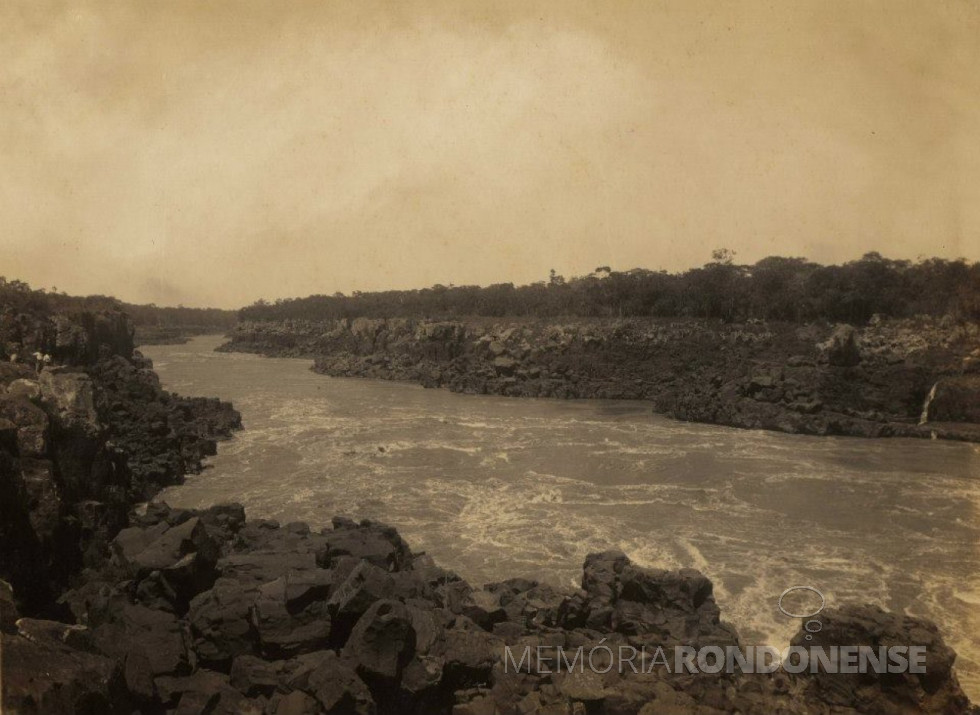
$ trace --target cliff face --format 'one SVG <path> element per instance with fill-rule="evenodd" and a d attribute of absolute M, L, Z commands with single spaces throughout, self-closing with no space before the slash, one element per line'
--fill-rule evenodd
<path fill-rule="evenodd" d="M 642 399 L 652 402 L 655 411 L 686 420 L 814 434 L 844 434 L 866 436 L 932 436 L 978 440 L 980 428 L 975 406 L 980 400 L 980 325 L 946 324 L 934 321 L 876 321 L 861 330 L 847 326 L 754 323 L 735 325 L 697 321 L 624 321 L 524 322 L 390 320 L 362 319 L 323 322 L 243 323 L 223 349 L 315 359 L 314 370 L 330 375 L 407 380 L 467 393 L 541 397 Z M 919 425 L 931 392 L 925 424 Z"/>
<path fill-rule="evenodd" d="M 185 473 L 199 469 L 202 457 L 215 451 L 215 439 L 227 437 L 241 419 L 230 405 L 213 400 L 189 399 L 163 392 L 149 362 L 133 350 L 132 329 L 125 315 L 114 311 L 49 314 L 38 312 L 13 314 L 3 312 L 4 363 L 0 363 L 0 561 L 0 577 L 11 581 L 24 609 L 34 613 L 55 610 L 54 599 L 80 567 L 98 564 L 104 557 L 105 543 L 125 524 L 130 505 L 147 498 L 166 485 L 178 483 Z M 38 364 L 31 355 L 35 351 L 52 356 L 49 365 Z"/>

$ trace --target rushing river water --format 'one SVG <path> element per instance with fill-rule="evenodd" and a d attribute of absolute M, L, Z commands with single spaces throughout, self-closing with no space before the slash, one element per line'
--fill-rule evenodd
<path fill-rule="evenodd" d="M 577 586 L 586 553 L 618 547 L 643 566 L 697 568 L 711 578 L 724 618 L 738 626 L 743 642 L 784 646 L 800 624 L 777 611 L 778 596 L 790 586 L 809 585 L 823 592 L 829 605 L 862 601 L 933 619 L 959 654 L 958 672 L 973 700 L 980 700 L 980 447 L 948 442 L 809 437 L 678 422 L 651 414 L 648 406 L 637 402 L 540 400 L 459 395 L 402 383 L 324 377 L 309 371 L 309 361 L 212 352 L 222 339 L 204 336 L 182 346 L 146 346 L 166 388 L 188 395 L 220 396 L 242 412 L 245 429 L 221 447 L 205 472 L 160 495 L 173 506 L 200 507 L 231 499 L 244 504 L 250 516 L 326 525 L 335 514 L 380 520 L 397 527 L 415 551 L 424 551 L 475 584 L 523 575 L 566 587 Z"/>

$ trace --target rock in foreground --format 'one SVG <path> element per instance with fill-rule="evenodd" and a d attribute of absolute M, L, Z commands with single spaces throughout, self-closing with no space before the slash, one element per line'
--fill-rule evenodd
<path fill-rule="evenodd" d="M 709 580 L 695 570 L 667 571 L 640 568 L 619 552 L 592 554 L 586 560 L 581 591 L 566 595 L 528 579 L 514 579 L 476 589 L 421 554 L 414 554 L 394 529 L 376 523 L 334 519 L 333 528 L 313 532 L 306 524 L 247 520 L 241 506 L 225 505 L 198 512 L 151 504 L 111 541 L 109 558 L 62 597 L 76 624 L 10 617 L 10 594 L 1 599 L 4 713 L 250 713 L 275 715 L 315 713 L 744 713 L 970 712 L 952 669 L 954 655 L 931 624 L 865 607 L 842 608 L 829 613 L 820 636 L 822 645 L 922 644 L 929 650 L 926 675 L 732 674 L 682 673 L 634 656 L 629 667 L 611 662 L 624 655 L 680 645 L 730 647 L 740 644 L 735 629 L 722 621 Z M 579 651 L 588 659 L 569 668 L 566 661 Z"/>

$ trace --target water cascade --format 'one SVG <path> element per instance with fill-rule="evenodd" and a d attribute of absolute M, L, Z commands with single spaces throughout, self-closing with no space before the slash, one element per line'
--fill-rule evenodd
<path fill-rule="evenodd" d="M 939 383 L 938 380 L 931 388 L 924 401 L 919 424 L 921 425 L 928 422 L 928 415 L 930 404 L 934 400 Z"/>

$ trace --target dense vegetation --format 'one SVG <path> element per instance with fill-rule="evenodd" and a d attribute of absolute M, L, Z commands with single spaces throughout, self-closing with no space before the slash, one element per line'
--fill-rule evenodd
<path fill-rule="evenodd" d="M 510 283 L 487 286 L 435 286 L 426 289 L 312 296 L 270 303 L 260 301 L 239 311 L 240 320 L 267 321 L 290 319 L 316 320 L 361 317 L 444 317 L 475 316 L 690 317 L 740 321 L 750 319 L 801 321 L 822 320 L 862 324 L 876 314 L 892 317 L 922 315 L 980 319 L 980 264 L 934 258 L 914 262 L 888 259 L 875 252 L 843 265 L 823 266 L 800 258 L 768 257 L 751 266 L 735 264 L 733 251 L 715 250 L 711 263 L 679 274 L 641 269 L 619 272 L 602 266 L 590 275 L 567 280 L 553 271 L 548 281 L 517 287 Z"/>
<path fill-rule="evenodd" d="M 0 310 L 9 311 L 13 314 L 22 313 L 46 314 L 57 313 L 69 313 L 80 310 L 96 311 L 100 310 L 117 309 L 127 313 L 139 336 L 144 334 L 167 333 L 178 333 L 191 334 L 231 329 L 236 323 L 236 311 L 209 308 L 159 307 L 153 304 L 138 305 L 126 303 L 112 297 L 102 295 L 80 296 L 70 296 L 55 290 L 33 289 L 25 282 L 0 277 Z"/>

